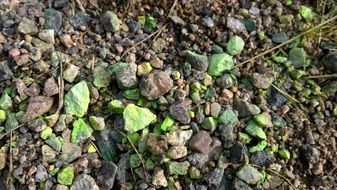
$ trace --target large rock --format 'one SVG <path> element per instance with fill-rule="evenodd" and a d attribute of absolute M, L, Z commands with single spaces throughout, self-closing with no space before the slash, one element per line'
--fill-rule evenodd
<path fill-rule="evenodd" d="M 173 81 L 170 77 L 168 73 L 161 71 L 152 71 L 151 73 L 142 77 L 139 87 L 141 91 L 141 94 L 148 99 L 151 100 L 157 99 L 162 96 L 166 93 L 169 92 L 173 85 Z"/>
<path fill-rule="evenodd" d="M 37 96 L 29 99 L 29 102 L 26 113 L 23 115 L 22 120 L 22 121 L 27 122 L 32 120 L 40 116 L 49 111 L 53 104 L 53 98 L 44 96 Z"/>
<path fill-rule="evenodd" d="M 71 190 L 99 190 L 99 188 L 95 182 L 95 180 L 90 176 L 86 174 L 81 174 L 83 175 L 78 176 L 75 180 L 70 189 Z"/>

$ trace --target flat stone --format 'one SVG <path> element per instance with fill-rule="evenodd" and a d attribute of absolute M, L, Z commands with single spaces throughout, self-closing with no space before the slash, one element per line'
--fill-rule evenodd
<path fill-rule="evenodd" d="M 255 115 L 260 113 L 260 108 L 253 104 L 239 98 L 235 98 L 234 101 L 233 107 L 236 111 L 237 110 L 239 118 L 240 117 L 245 117 Z"/>
<path fill-rule="evenodd" d="M 8 80 L 11 79 L 12 75 L 13 77 L 13 73 L 12 71 L 8 65 L 7 61 L 3 61 L 1 62 L 0 63 L 0 81 Z"/>
<path fill-rule="evenodd" d="M 67 68 L 64 70 L 63 75 L 63 79 L 71 83 L 72 82 L 74 81 L 76 77 L 79 73 L 79 69 L 80 71 L 79 67 L 78 67 L 75 65 L 71 64 L 67 64 Z"/>
<path fill-rule="evenodd" d="M 18 28 L 18 31 L 23 34 L 28 34 L 33 35 L 38 33 L 38 28 L 36 26 L 34 21 L 25 17 L 20 21 Z"/>
<path fill-rule="evenodd" d="M 210 150 L 210 146 L 212 142 L 212 138 L 210 136 L 208 132 L 204 131 L 200 131 L 196 134 L 191 137 L 189 144 L 191 148 L 192 149 L 200 152 L 204 154 L 208 154 L 209 150 Z"/>
<path fill-rule="evenodd" d="M 73 183 L 70 189 L 71 190 L 99 190 L 99 188 L 96 183 L 94 179 L 90 176 L 86 174 L 82 174 L 76 178 Z"/>
<path fill-rule="evenodd" d="M 25 114 L 23 115 L 22 120 L 22 121 L 27 122 L 32 120 L 40 116 L 49 111 L 53 104 L 53 98 L 44 96 L 37 96 L 29 99 L 29 103 Z"/>
<path fill-rule="evenodd" d="M 45 30 L 41 30 L 38 35 L 40 39 L 46 42 L 47 43 L 54 44 L 55 42 L 55 33 L 53 29 L 43 29 Z"/>
<path fill-rule="evenodd" d="M 158 167 L 154 169 L 152 180 L 152 185 L 164 187 L 167 187 L 168 183 L 164 173 L 164 170 Z"/>
<path fill-rule="evenodd" d="M 227 27 L 235 33 L 239 33 L 247 31 L 246 30 L 245 26 L 244 21 L 237 19 L 233 17 L 228 17 L 227 20 Z"/>
<path fill-rule="evenodd" d="M 191 65 L 193 69 L 203 72 L 206 72 L 208 68 L 209 64 L 207 56 L 201 55 L 191 51 L 187 51 L 185 57 L 186 55 L 186 62 L 187 62 Z"/>
<path fill-rule="evenodd" d="M 157 71 L 152 71 L 150 74 L 142 76 L 141 81 L 139 85 L 140 90 L 142 95 L 148 99 L 148 100 L 152 100 L 160 98 L 162 96 L 168 92 L 169 92 L 173 85 L 173 81 L 170 77 L 168 73 L 161 71 L 159 71 L 155 70 Z"/>
<path fill-rule="evenodd" d="M 249 184 L 254 185 L 258 183 L 261 180 L 263 176 L 262 175 L 258 170 L 253 167 L 249 165 L 244 165 L 236 174 L 236 176 L 243 181 Z"/>
<path fill-rule="evenodd" d="M 43 145 L 41 149 L 42 149 L 42 157 L 43 161 L 48 162 L 52 160 L 56 157 L 57 152 L 54 149 L 47 145 Z"/>
<path fill-rule="evenodd" d="M 168 133 L 167 134 L 167 140 L 168 144 L 173 145 L 182 145 L 186 144 L 187 141 L 192 137 L 193 131 L 194 130 L 186 130 L 184 131 L 172 131 Z"/>
<path fill-rule="evenodd" d="M 250 158 L 250 163 L 253 164 L 258 165 L 262 167 L 264 166 L 268 166 L 274 162 L 275 160 L 274 156 L 271 154 L 270 154 L 265 151 L 259 151 L 254 153 L 253 153 Z"/>
<path fill-rule="evenodd" d="M 243 181 L 239 180 L 241 179 L 235 178 L 234 179 L 232 185 L 233 190 L 253 190 L 248 184 Z"/>
<path fill-rule="evenodd" d="M 48 174 L 46 169 L 43 165 L 39 164 L 38 166 L 37 164 L 37 170 L 35 176 L 35 180 L 38 182 L 43 182 L 48 178 Z"/>
<path fill-rule="evenodd" d="M 106 31 L 115 33 L 115 32 L 119 31 L 121 23 L 122 23 L 119 19 L 117 15 L 113 12 L 111 11 L 107 11 L 101 16 L 100 21 L 102 25 Z"/>
<path fill-rule="evenodd" d="M 86 26 L 88 22 L 90 22 L 92 19 L 90 15 L 86 13 L 79 11 L 81 12 L 77 12 L 73 17 L 72 15 L 69 19 L 69 24 L 70 24 L 76 28 L 80 28 L 82 26 Z"/>

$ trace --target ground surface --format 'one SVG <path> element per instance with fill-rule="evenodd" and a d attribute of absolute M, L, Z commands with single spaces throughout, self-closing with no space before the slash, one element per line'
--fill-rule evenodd
<path fill-rule="evenodd" d="M 0 189 L 19 189 L 88 190 L 107 189 L 182 189 L 195 190 L 218 189 L 224 190 L 277 189 L 337 189 L 336 174 L 337 71 L 337 29 L 336 24 L 337 4 L 333 0 L 303 1 L 294 0 L 190 1 L 186 0 L 168 1 L 145 1 L 137 0 L 121 1 L 99 0 L 0 0 Z"/>

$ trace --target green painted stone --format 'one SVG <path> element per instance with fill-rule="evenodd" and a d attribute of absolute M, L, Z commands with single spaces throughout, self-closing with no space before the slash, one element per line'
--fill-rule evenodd
<path fill-rule="evenodd" d="M 222 53 L 220 54 L 213 54 L 210 58 L 210 63 L 208 69 L 208 74 L 212 76 L 219 76 L 223 75 L 224 71 L 232 69 L 234 65 L 233 61 L 232 56 L 226 53 Z"/>
<path fill-rule="evenodd" d="M 118 114 L 122 114 L 125 108 L 125 107 L 121 101 L 119 100 L 112 100 L 112 101 L 108 103 L 108 109 Z"/>
<path fill-rule="evenodd" d="M 314 14 L 311 8 L 305 6 L 301 6 L 300 9 L 300 15 L 304 18 L 306 22 L 311 22 L 313 20 Z"/>
<path fill-rule="evenodd" d="M 168 115 L 169 116 L 166 116 L 164 121 L 162 123 L 160 127 L 162 131 L 167 131 L 167 129 L 173 125 L 175 120 L 174 119 L 172 116 Z"/>
<path fill-rule="evenodd" d="M 153 68 L 152 67 L 150 63 L 148 62 L 144 62 L 146 63 L 143 63 L 137 66 L 137 74 L 140 76 L 145 75 L 150 73 Z"/>
<path fill-rule="evenodd" d="M 236 55 L 240 54 L 243 49 L 245 44 L 242 38 L 238 36 L 232 36 L 229 41 L 226 48 L 226 52 L 231 55 Z"/>
<path fill-rule="evenodd" d="M 219 124 L 228 125 L 236 125 L 234 124 L 238 123 L 238 117 L 234 111 L 230 108 L 226 108 L 220 115 L 218 118 L 218 120 Z"/>
<path fill-rule="evenodd" d="M 62 147 L 62 143 L 63 145 L 62 141 L 63 141 L 62 137 L 58 137 L 54 134 L 51 134 L 46 141 L 47 144 L 57 151 L 60 151 Z"/>
<path fill-rule="evenodd" d="M 103 117 L 99 117 L 91 116 L 89 118 L 90 123 L 94 130 L 100 131 L 104 129 L 105 127 L 105 122 Z"/>
<path fill-rule="evenodd" d="M 249 122 L 248 120 L 247 127 L 245 129 L 246 132 L 250 135 L 254 137 L 258 137 L 257 138 L 265 140 L 266 139 L 266 135 L 262 128 L 260 127 L 259 126 L 254 120 L 250 120 Z"/>
<path fill-rule="evenodd" d="M 262 151 L 266 148 L 267 144 L 268 144 L 267 141 L 263 140 L 264 141 L 261 141 L 256 145 L 250 148 L 249 151 L 251 153 Z"/>
<path fill-rule="evenodd" d="M 135 89 L 125 90 L 122 95 L 126 98 L 132 100 L 139 100 L 140 98 L 140 94 L 141 94 L 139 89 L 137 88 Z"/>
<path fill-rule="evenodd" d="M 265 112 L 263 113 L 259 113 L 261 114 L 254 115 L 254 119 L 257 124 L 261 127 L 270 127 L 272 126 L 271 115 Z"/>
<path fill-rule="evenodd" d="M 295 47 L 291 49 L 289 53 L 289 60 L 292 65 L 296 68 L 299 68 L 307 65 L 306 64 L 307 55 L 304 49 L 302 48 Z"/>
<path fill-rule="evenodd" d="M 89 89 L 85 81 L 82 81 L 73 86 L 65 96 L 65 100 L 64 102 L 67 113 L 80 117 L 84 116 L 88 108 L 90 100 L 90 94 Z"/>
<path fill-rule="evenodd" d="M 170 161 L 172 162 L 169 162 L 168 166 L 169 174 L 172 175 L 186 175 L 188 173 L 188 169 L 190 165 L 191 164 L 187 161 L 181 162 Z"/>
<path fill-rule="evenodd" d="M 5 111 L 12 107 L 13 103 L 10 97 L 7 93 L 5 93 L 1 96 L 0 101 L 0 109 L 5 110 Z"/>
<path fill-rule="evenodd" d="M 97 152 L 96 148 L 93 146 L 95 145 L 89 144 L 87 150 L 88 153 L 93 153 Z"/>
<path fill-rule="evenodd" d="M 208 117 L 204 119 L 201 125 L 202 128 L 206 130 L 213 131 L 214 131 L 217 126 L 217 120 L 215 118 L 211 117 Z"/>
<path fill-rule="evenodd" d="M 53 133 L 53 131 L 51 127 L 48 127 L 46 128 L 41 132 L 40 137 L 45 140 L 49 138 Z"/>
<path fill-rule="evenodd" d="M 247 30 L 251 32 L 256 30 L 256 26 L 254 21 L 252 21 L 254 20 L 250 18 L 245 21 L 245 26 Z"/>
<path fill-rule="evenodd" d="M 149 109 L 139 107 L 133 104 L 129 104 L 124 110 L 123 112 L 123 116 L 125 123 L 125 130 L 131 133 L 133 133 L 143 129 L 153 122 L 156 121 L 156 115 L 152 113 Z"/>
<path fill-rule="evenodd" d="M 278 155 L 283 159 L 290 159 L 291 155 L 290 157 L 290 152 L 289 151 L 284 149 L 280 149 L 278 152 Z"/>
<path fill-rule="evenodd" d="M 0 123 L 6 120 L 6 115 L 5 111 L 0 109 Z"/>
<path fill-rule="evenodd" d="M 105 88 L 109 86 L 111 82 L 112 78 L 110 74 L 105 67 L 100 66 L 96 66 L 93 72 L 94 80 L 93 84 L 98 88 Z"/>
<path fill-rule="evenodd" d="M 129 161 L 132 168 L 134 168 L 140 166 L 141 162 L 141 160 L 137 154 L 134 154 L 130 156 Z"/>
<path fill-rule="evenodd" d="M 250 136 L 244 133 L 240 132 L 239 133 L 239 139 L 242 143 L 243 142 L 247 144 L 252 140 Z"/>
<path fill-rule="evenodd" d="M 60 184 L 65 185 L 72 185 L 72 184 L 74 177 L 74 167 L 71 165 L 68 166 L 60 171 L 57 176 L 57 179 Z"/>
<path fill-rule="evenodd" d="M 18 125 L 19 127 L 19 122 L 17 121 L 16 114 L 11 112 L 8 112 L 7 115 L 7 119 L 5 125 L 5 127 L 6 131 L 10 131 L 11 129 L 15 129 Z"/>
<path fill-rule="evenodd" d="M 154 163 L 151 158 L 147 158 L 149 159 L 146 159 L 145 163 L 145 167 L 147 170 L 151 170 L 154 169 L 155 164 Z"/>
<path fill-rule="evenodd" d="M 79 118 L 78 120 L 74 121 L 73 125 L 73 129 L 71 135 L 71 142 L 75 144 L 77 144 L 83 141 L 84 140 L 88 139 L 91 135 L 93 131 L 93 129 L 85 123 L 83 119 Z"/>

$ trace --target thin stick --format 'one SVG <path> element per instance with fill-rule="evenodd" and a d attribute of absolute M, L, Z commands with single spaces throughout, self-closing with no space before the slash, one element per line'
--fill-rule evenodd
<path fill-rule="evenodd" d="M 11 174 L 12 176 L 13 167 L 12 152 L 12 147 L 13 133 L 13 129 L 11 129 L 10 132 L 10 137 L 9 152 L 9 170 L 6 182 L 7 187 L 8 185 L 10 180 Z"/>
<path fill-rule="evenodd" d="M 262 56 L 274 51 L 275 50 L 285 45 L 290 43 L 295 40 L 323 26 L 337 19 L 337 15 L 333 17 L 318 25 L 290 39 L 276 46 L 275 47 L 265 51 L 251 58 L 236 65 L 235 67 L 240 67 L 245 64 L 254 60 Z"/>
<path fill-rule="evenodd" d="M 178 1 L 179 0 L 174 0 L 173 4 L 170 9 L 168 16 L 168 17 L 172 14 L 175 7 Z"/>
<path fill-rule="evenodd" d="M 112 126 L 113 128 L 124 137 L 127 138 L 127 139 L 138 156 L 141 161 L 143 169 L 144 169 L 144 172 L 145 176 L 147 182 L 149 178 L 148 178 L 146 170 L 144 161 L 142 157 L 135 146 L 131 140 L 128 136 L 113 125 Z"/>
<path fill-rule="evenodd" d="M 86 12 L 81 2 L 81 0 L 76 0 L 77 3 L 79 7 L 82 12 L 86 13 Z"/>
<path fill-rule="evenodd" d="M 63 74 L 63 68 L 62 61 L 60 61 L 60 75 L 58 79 L 59 87 L 59 100 L 58 107 L 55 113 L 55 114 L 59 114 L 63 106 L 64 87 Z"/>
<path fill-rule="evenodd" d="M 277 87 L 273 84 L 270 85 L 275 88 L 277 91 L 283 95 L 292 102 L 295 103 L 300 103 L 297 99 L 290 95 L 285 92 L 279 88 Z"/>
<path fill-rule="evenodd" d="M 131 47 L 126 50 L 121 56 L 121 59 L 130 51 L 137 46 L 142 43 L 148 40 L 153 36 L 160 32 L 162 32 L 160 31 L 167 27 L 167 24 L 166 24 L 159 29 L 154 32 L 144 39 L 138 42 Z"/>
<path fill-rule="evenodd" d="M 324 75 L 316 75 L 305 77 L 303 78 L 310 79 L 314 79 L 329 78 L 336 78 L 337 76 L 337 74 L 328 74 Z"/>
<path fill-rule="evenodd" d="M 24 124 L 19 125 L 16 127 L 7 132 L 0 136 L 0 140 L 1 139 L 10 133 L 18 129 L 27 123 L 22 123 Z"/>

